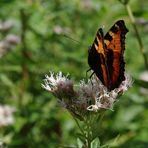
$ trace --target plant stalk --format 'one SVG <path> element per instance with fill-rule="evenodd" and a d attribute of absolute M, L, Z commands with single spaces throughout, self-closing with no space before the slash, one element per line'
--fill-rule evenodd
<path fill-rule="evenodd" d="M 146 69 L 148 70 L 148 63 L 146 55 L 144 51 L 144 47 L 140 36 L 136 25 L 134 16 L 129 5 L 130 4 L 125 4 L 125 7 L 127 11 L 132 24 L 135 32 L 136 34 L 137 40 L 139 44 L 141 53 L 143 56 L 144 61 Z"/>

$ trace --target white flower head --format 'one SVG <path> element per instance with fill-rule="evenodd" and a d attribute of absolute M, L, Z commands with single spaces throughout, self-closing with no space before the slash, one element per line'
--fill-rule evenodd
<path fill-rule="evenodd" d="M 44 84 L 42 84 L 42 87 L 48 91 L 53 93 L 54 95 L 60 99 L 63 97 L 69 97 L 73 95 L 74 95 L 75 91 L 74 93 L 73 87 L 73 83 L 72 81 L 68 79 L 68 75 L 66 76 L 63 75 L 62 72 L 59 72 L 59 73 L 55 75 L 54 73 L 50 72 L 50 76 L 46 75 L 45 74 Z"/>
<path fill-rule="evenodd" d="M 104 86 L 100 84 L 98 84 L 98 86 L 97 91 L 94 91 L 95 100 L 95 104 L 93 104 L 87 107 L 87 110 L 91 111 L 95 111 L 96 112 L 102 108 L 104 109 L 108 109 L 113 110 L 114 103 L 117 101 L 117 97 L 124 93 L 124 92 L 128 90 L 129 86 L 130 88 L 133 82 L 130 76 L 126 74 L 125 75 L 125 80 L 121 83 L 119 87 L 114 89 L 115 90 L 108 91 L 105 86 Z M 95 81 L 95 85 L 96 84 L 94 89 L 96 90 L 96 86 L 97 84 Z M 99 83 L 101 83 L 100 80 Z"/>
<path fill-rule="evenodd" d="M 47 90 L 50 91 L 54 91 L 52 90 L 56 89 L 57 86 L 59 82 L 64 82 L 69 79 L 66 79 L 68 78 L 64 76 L 63 77 L 62 72 L 59 72 L 56 76 L 55 74 L 55 77 L 53 72 L 50 72 L 50 76 L 46 75 L 45 74 L 44 84 L 42 84 L 42 87 Z"/>

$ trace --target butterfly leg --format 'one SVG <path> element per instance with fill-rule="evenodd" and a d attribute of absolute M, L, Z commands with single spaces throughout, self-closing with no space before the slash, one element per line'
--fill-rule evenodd
<path fill-rule="evenodd" d="M 95 73 L 96 72 L 92 72 L 92 73 L 89 77 L 90 80 L 93 87 L 93 83 L 91 79 L 92 77 Z M 86 79 L 88 77 L 87 73 L 92 70 L 91 68 L 87 70 L 86 73 Z"/>
<path fill-rule="evenodd" d="M 92 77 L 95 73 L 96 72 L 91 72 L 93 73 L 89 76 L 90 80 Z"/>
<path fill-rule="evenodd" d="M 91 68 L 89 68 L 86 72 L 86 79 L 88 75 L 87 74 L 90 70 L 91 72 Z"/>
<path fill-rule="evenodd" d="M 96 72 L 92 72 L 92 73 L 89 77 L 90 81 L 93 87 L 93 83 L 91 77 L 92 79 L 92 77 L 95 73 Z"/>

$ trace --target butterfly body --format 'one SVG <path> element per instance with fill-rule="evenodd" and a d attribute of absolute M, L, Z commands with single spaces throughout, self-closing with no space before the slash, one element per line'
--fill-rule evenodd
<path fill-rule="evenodd" d="M 125 70 L 125 64 L 123 54 L 124 54 L 125 46 L 125 36 L 128 31 L 123 20 L 120 20 L 116 22 L 106 34 L 104 37 L 103 30 L 100 28 L 97 33 L 94 41 L 91 47 L 89 48 L 88 53 L 88 63 L 90 67 L 103 84 L 104 85 L 106 86 L 109 91 L 115 89 L 113 88 L 117 88 L 121 83 L 121 82 L 125 80 L 124 72 Z"/>

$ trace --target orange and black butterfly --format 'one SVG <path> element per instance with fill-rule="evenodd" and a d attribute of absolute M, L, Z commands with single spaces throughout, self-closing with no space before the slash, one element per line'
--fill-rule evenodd
<path fill-rule="evenodd" d="M 125 46 L 125 36 L 128 31 L 123 20 L 120 20 L 116 22 L 106 34 L 105 36 L 104 36 L 102 28 L 98 29 L 95 39 L 92 45 L 89 49 L 88 54 L 88 63 L 90 67 L 103 84 L 105 86 L 106 86 L 109 91 L 113 90 L 114 88 L 118 88 L 118 87 L 121 83 L 121 82 L 125 80 L 124 72 L 125 70 L 125 64 L 123 54 L 124 54 Z"/>

